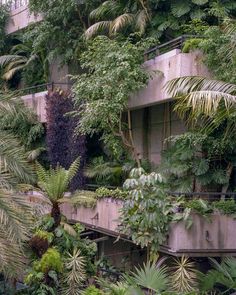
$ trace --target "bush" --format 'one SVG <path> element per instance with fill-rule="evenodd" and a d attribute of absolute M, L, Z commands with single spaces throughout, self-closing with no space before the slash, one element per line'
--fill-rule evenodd
<path fill-rule="evenodd" d="M 51 270 L 53 270 L 60 273 L 62 272 L 63 266 L 61 256 L 59 252 L 54 248 L 49 248 L 46 253 L 42 256 L 41 260 L 35 263 L 34 265 L 34 269 L 39 272 L 46 273 L 47 273 Z"/>
<path fill-rule="evenodd" d="M 93 285 L 90 286 L 83 291 L 82 295 L 103 295 L 104 293 Z"/>

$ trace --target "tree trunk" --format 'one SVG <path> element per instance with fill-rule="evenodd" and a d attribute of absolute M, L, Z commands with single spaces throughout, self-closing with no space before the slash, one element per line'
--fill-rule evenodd
<path fill-rule="evenodd" d="M 53 204 L 51 212 L 51 216 L 54 220 L 54 225 L 52 230 L 54 230 L 60 225 L 61 219 L 61 213 L 60 208 L 58 202 L 53 202 Z"/>

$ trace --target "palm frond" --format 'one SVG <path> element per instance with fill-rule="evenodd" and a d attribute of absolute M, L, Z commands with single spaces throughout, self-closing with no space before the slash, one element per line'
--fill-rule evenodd
<path fill-rule="evenodd" d="M 79 168 L 80 164 L 80 157 L 78 157 L 70 166 L 68 170 L 67 179 L 68 183 L 69 185 L 69 183 L 73 178 L 76 174 Z"/>
<path fill-rule="evenodd" d="M 38 177 L 38 185 L 51 201 L 56 202 L 60 199 L 62 199 L 64 195 L 64 194 L 67 190 L 72 179 L 75 175 L 77 171 L 79 168 L 80 162 L 80 158 L 77 158 L 71 165 L 69 169 L 67 170 L 59 165 L 54 169 L 50 168 L 49 170 L 45 170 L 38 162 L 36 165 L 36 170 Z"/>
<path fill-rule="evenodd" d="M 135 272 L 132 273 L 130 277 L 125 277 L 130 285 L 137 286 L 147 289 L 151 291 L 159 293 L 166 290 L 169 282 L 168 277 L 167 270 L 165 267 L 157 268 L 155 264 L 151 264 L 149 261 L 147 264 L 142 267 L 144 268 L 135 268 Z"/>
<path fill-rule="evenodd" d="M 110 34 L 115 34 L 119 31 L 128 26 L 132 24 L 134 20 L 134 15 L 129 13 L 126 13 L 119 16 L 114 20 L 113 21 L 110 28 Z"/>
<path fill-rule="evenodd" d="M 10 63 L 11 62 L 20 62 L 18 61 L 22 62 L 24 61 L 25 63 L 26 59 L 27 58 L 17 55 L 2 55 L 4 56 L 0 56 L 0 66 L 3 67 Z"/>
<path fill-rule="evenodd" d="M 184 293 L 196 291 L 197 285 L 197 275 L 196 268 L 193 262 L 189 260 L 189 258 L 183 256 L 179 259 L 174 259 L 174 265 L 169 269 L 171 270 L 170 275 L 172 279 L 172 289 L 177 292 L 182 293 Z"/>
<path fill-rule="evenodd" d="M 138 31 L 139 31 L 141 35 L 144 34 L 145 30 L 149 20 L 149 18 L 145 10 L 141 10 L 137 15 L 135 19 L 135 26 Z"/>
<path fill-rule="evenodd" d="M 86 278 L 85 265 L 85 260 L 81 255 L 81 251 L 79 250 L 73 249 L 73 254 L 67 253 L 67 257 L 64 264 L 65 268 L 63 282 L 64 285 L 62 289 L 62 295 L 77 295 L 81 294 L 81 290 L 82 285 Z"/>
<path fill-rule="evenodd" d="M 11 175 L 12 179 L 16 179 L 22 183 L 32 183 L 35 179 L 33 170 L 31 166 L 28 162 L 26 157 L 25 152 L 18 140 L 13 136 L 1 130 L 0 147 L 0 173 L 7 172 Z"/>
<path fill-rule="evenodd" d="M 32 209 L 29 205 L 27 199 L 23 196 L 17 196 L 9 193 L 3 190 L 0 190 L 0 272 L 3 272 L 5 275 L 14 277 L 18 272 L 19 274 L 26 263 L 26 260 L 23 251 L 23 243 L 28 240 L 31 233 L 32 225 L 33 225 L 32 218 Z"/>
<path fill-rule="evenodd" d="M 101 19 L 113 17 L 120 13 L 122 8 L 121 3 L 120 3 L 117 1 L 107 0 L 109 1 L 105 1 L 99 6 L 90 13 L 90 18 L 94 20 L 99 20 Z"/>
<path fill-rule="evenodd" d="M 105 33 L 110 31 L 110 27 L 112 23 L 111 21 L 101 21 L 94 24 L 87 29 L 84 34 L 86 39 L 89 39 L 100 33 Z"/>

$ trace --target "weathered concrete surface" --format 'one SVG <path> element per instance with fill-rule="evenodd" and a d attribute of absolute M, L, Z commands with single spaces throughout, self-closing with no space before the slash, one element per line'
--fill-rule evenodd
<path fill-rule="evenodd" d="M 12 9 L 10 15 L 6 28 L 6 34 L 10 34 L 22 29 L 26 28 L 27 26 L 31 24 L 42 20 L 42 16 L 38 15 L 30 14 L 30 12 L 28 6 L 29 5 L 25 5 L 13 10 Z"/>
<path fill-rule="evenodd" d="M 103 230 L 114 234 L 118 234 L 119 216 L 119 211 L 122 207 L 123 203 L 122 201 L 110 198 L 103 198 L 105 199 L 98 200 L 96 208 L 87 208 L 80 206 L 76 208 L 68 204 L 61 205 L 62 210 L 64 215 L 70 220 L 78 221 L 88 225 L 93 228 Z"/>
<path fill-rule="evenodd" d="M 40 122 L 45 123 L 46 121 L 46 99 L 45 97 L 47 93 L 47 91 L 42 91 L 44 92 L 38 92 L 38 93 L 26 95 L 21 97 L 26 105 L 32 109 L 37 115 Z"/>
<path fill-rule="evenodd" d="M 218 214 L 213 214 L 211 217 L 211 222 L 207 221 L 204 217 L 196 214 L 192 214 L 193 224 L 190 229 L 186 229 L 185 224 L 182 222 L 171 224 L 168 239 L 165 245 L 162 245 L 161 252 L 167 253 L 176 256 L 186 255 L 203 257 L 204 256 L 225 256 L 236 255 L 236 221 L 232 217 Z M 63 205 L 62 210 L 69 220 L 78 221 L 87 225 L 92 229 L 109 234 L 119 234 L 118 228 L 119 224 L 120 209 L 122 208 L 122 201 L 107 198 L 105 199 L 98 200 L 97 205 L 94 209 L 89 208 L 85 208 L 81 206 L 75 209 L 67 205 Z"/>
<path fill-rule="evenodd" d="M 132 130 L 135 144 L 140 157 L 145 159 L 149 159 L 151 163 L 158 164 L 160 163 L 162 150 L 165 146 L 165 139 L 171 136 L 181 134 L 186 131 L 186 127 L 183 121 L 181 121 L 173 111 L 173 103 L 167 102 L 168 103 L 157 104 L 150 107 L 139 109 L 134 110 L 131 112 L 132 116 Z"/>
<path fill-rule="evenodd" d="M 186 255 L 194 257 L 215 256 L 236 256 L 236 220 L 232 217 L 216 213 L 211 215 L 211 219 L 210 222 L 203 217 L 197 214 L 192 214 L 193 224 L 190 229 L 186 229 L 184 222 L 180 221 L 180 222 L 171 224 L 168 237 L 166 244 L 161 247 L 160 252 L 166 253 L 176 256 Z M 80 206 L 76 208 L 69 204 L 62 204 L 61 207 L 62 212 L 71 222 L 81 222 L 88 228 L 106 235 L 112 236 L 116 236 L 120 234 L 118 229 L 119 225 L 120 210 L 124 201 L 110 198 L 105 198 L 97 201 L 97 205 L 93 208 L 87 208 L 83 206 Z M 39 202 L 45 206 L 45 213 L 50 212 L 50 209 L 42 194 L 36 192 L 29 195 L 29 201 L 35 203 Z M 127 237 L 123 236 L 126 241 Z"/>
<path fill-rule="evenodd" d="M 177 253 L 194 253 L 194 256 L 203 256 L 202 254 L 209 256 L 234 255 L 236 254 L 236 221 L 233 217 L 222 215 L 216 213 L 216 214 L 211 215 L 211 221 L 209 222 L 204 218 L 196 214 L 192 215 L 193 223 L 192 227 L 188 231 L 185 227 L 184 223 L 180 222 L 172 225 L 169 233 L 168 246 L 170 248 L 170 252 Z"/>
<path fill-rule="evenodd" d="M 165 90 L 164 87 L 168 81 L 178 77 L 195 75 L 200 76 L 205 76 L 209 78 L 210 74 L 207 68 L 202 61 L 202 54 L 199 50 L 191 53 L 181 53 L 182 50 L 176 49 L 161 55 L 144 63 L 144 67 L 151 72 L 157 72 L 153 79 L 149 82 L 148 86 L 132 96 L 129 103 L 129 107 L 132 109 L 139 108 L 152 105 L 157 103 L 161 103 L 165 101 L 172 99 Z"/>

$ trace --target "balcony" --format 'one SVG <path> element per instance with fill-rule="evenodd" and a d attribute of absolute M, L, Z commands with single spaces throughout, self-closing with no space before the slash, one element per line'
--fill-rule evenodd
<path fill-rule="evenodd" d="M 1 3 L 3 4 L 10 3 L 10 15 L 6 28 L 6 34 L 10 34 L 22 29 L 26 28 L 28 25 L 42 20 L 42 17 L 39 15 L 30 14 L 28 6 L 28 0 L 2 0 Z"/>
<path fill-rule="evenodd" d="M 213 257 L 226 256 L 236 256 L 236 243 L 235 239 L 236 231 L 236 220 L 232 217 L 224 215 L 220 215 L 219 213 L 215 213 L 210 216 L 211 221 L 208 221 L 203 217 L 197 214 L 192 214 L 193 223 L 190 229 L 186 229 L 185 223 L 181 221 L 177 223 L 171 224 L 168 237 L 166 244 L 161 247 L 160 252 L 175 256 L 187 255 L 193 257 L 200 257 L 209 256 Z M 64 214 L 71 222 L 80 222 L 86 226 L 86 228 L 105 234 L 112 236 L 119 236 L 118 228 L 120 215 L 119 211 L 122 207 L 123 201 L 110 198 L 99 199 L 95 208 L 86 208 L 82 206 L 77 207 L 77 208 L 67 204 L 61 207 Z M 121 238 L 127 239 L 127 237 L 121 235 Z"/>
<path fill-rule="evenodd" d="M 201 76 L 210 77 L 210 74 L 207 68 L 202 61 L 202 53 L 198 50 L 188 53 L 182 53 L 182 49 L 185 41 L 193 36 L 184 35 L 168 42 L 155 47 L 145 53 L 145 58 L 144 67 L 150 72 L 156 73 L 146 88 L 141 90 L 137 93 L 133 94 L 129 102 L 129 108 L 134 109 L 141 108 L 169 101 L 171 98 L 165 90 L 164 87 L 167 82 L 173 79 L 184 76 Z"/>

